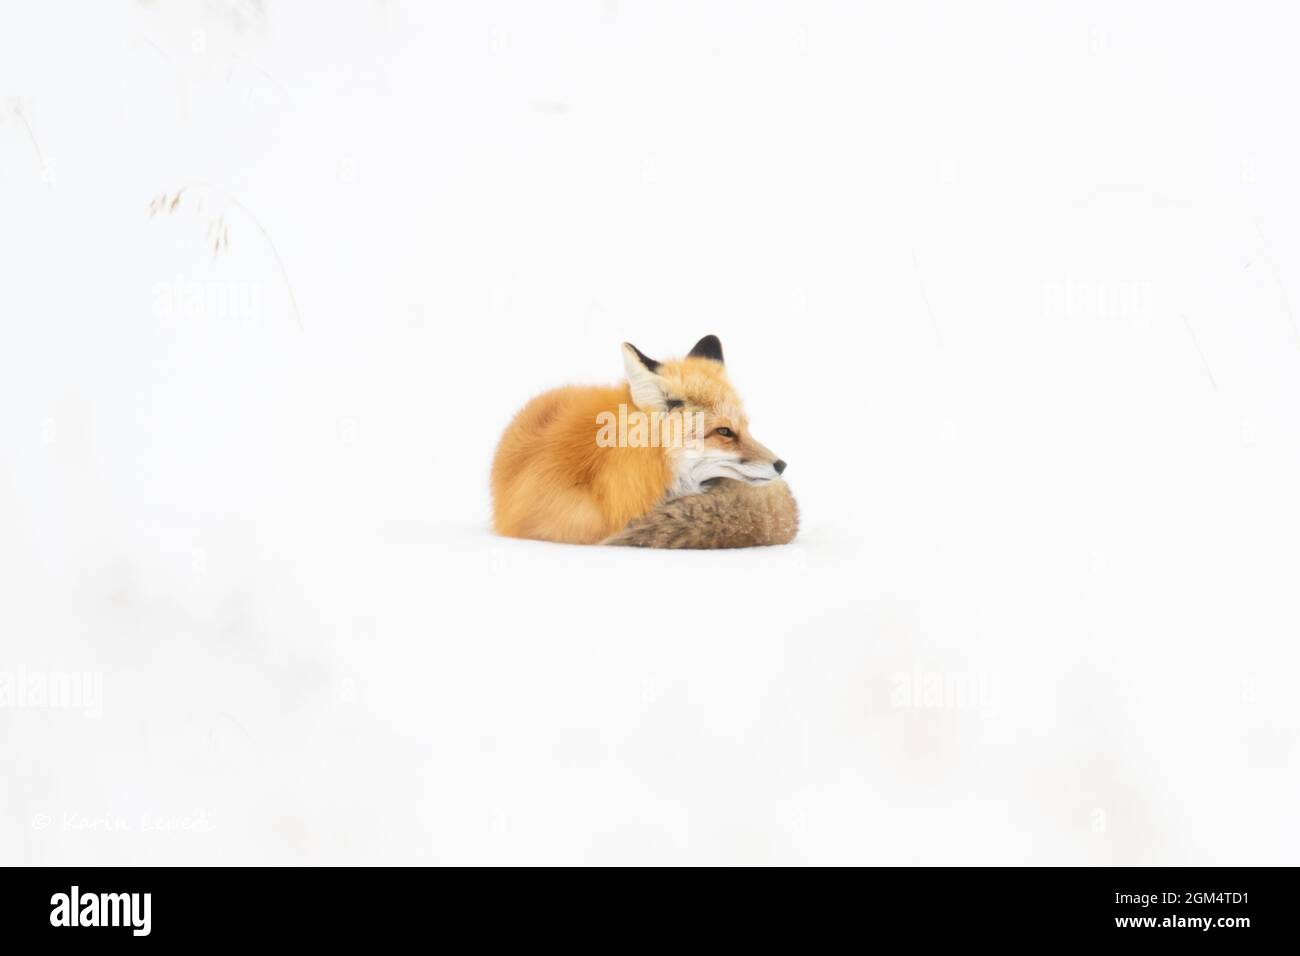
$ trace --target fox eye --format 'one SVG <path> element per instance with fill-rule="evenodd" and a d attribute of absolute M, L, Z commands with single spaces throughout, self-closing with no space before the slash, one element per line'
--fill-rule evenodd
<path fill-rule="evenodd" d="M 725 438 L 731 438 L 735 437 L 735 433 L 730 429 L 726 427 L 720 427 L 715 430 L 715 434 Z"/>

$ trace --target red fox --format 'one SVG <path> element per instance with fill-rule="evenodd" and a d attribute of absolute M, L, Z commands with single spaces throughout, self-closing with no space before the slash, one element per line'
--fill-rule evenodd
<path fill-rule="evenodd" d="M 526 404 L 507 428 L 496 451 L 491 476 L 495 531 L 501 535 L 559 542 L 669 548 L 728 548 L 789 543 L 798 531 L 797 505 L 782 477 L 787 464 L 751 436 L 745 411 L 727 376 L 720 341 L 713 334 L 702 338 L 684 358 L 659 363 L 626 342 L 622 347 L 627 383 L 611 387 L 566 387 L 544 393 Z"/>

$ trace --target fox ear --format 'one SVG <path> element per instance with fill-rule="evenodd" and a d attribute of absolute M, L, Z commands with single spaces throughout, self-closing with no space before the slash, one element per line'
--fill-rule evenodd
<path fill-rule="evenodd" d="M 724 363 L 722 348 L 720 341 L 716 335 L 707 335 L 696 343 L 690 352 L 688 357 L 705 358 Z"/>
<path fill-rule="evenodd" d="M 661 363 L 647 357 L 634 346 L 625 342 L 622 346 L 624 365 L 631 389 L 633 402 L 640 410 L 652 410 L 664 407 L 665 397 L 662 379 L 657 373 Z"/>

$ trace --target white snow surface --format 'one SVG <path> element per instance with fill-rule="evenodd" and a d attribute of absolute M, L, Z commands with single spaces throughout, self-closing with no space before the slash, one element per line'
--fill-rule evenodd
<path fill-rule="evenodd" d="M 1295 864 L 1300 846 L 1300 724 L 1295 689 L 1300 631 L 1300 208 L 1295 5 L 815 3 L 10 3 L 0 15 L 0 638 L 0 859 L 7 864 L 464 863 Z M 715 553 L 639 552 L 503 540 L 490 534 L 487 471 L 500 430 L 529 397 L 556 384 L 616 382 L 624 339 L 656 358 L 679 354 L 705 333 L 719 334 L 758 439 L 786 458 L 804 529 L 791 547 Z M 100 697 L 56 706 L 27 694 L 68 674 L 99 680 Z M 150 200 L 185 188 L 177 210 L 150 218 Z M 230 246 L 213 256 L 207 227 L 222 215 Z"/>

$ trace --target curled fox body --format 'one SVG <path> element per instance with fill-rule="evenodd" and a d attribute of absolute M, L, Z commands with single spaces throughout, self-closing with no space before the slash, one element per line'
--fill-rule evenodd
<path fill-rule="evenodd" d="M 626 383 L 611 387 L 564 387 L 537 396 L 518 413 L 501 438 L 492 467 L 493 521 L 498 534 L 559 542 L 670 548 L 729 548 L 788 543 L 797 531 L 797 507 L 781 476 L 786 464 L 753 437 L 742 405 L 727 376 L 720 341 L 707 335 L 684 358 L 658 363 L 629 344 L 622 345 Z M 624 427 L 629 414 L 640 416 L 630 434 Z"/>

